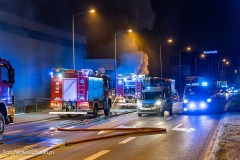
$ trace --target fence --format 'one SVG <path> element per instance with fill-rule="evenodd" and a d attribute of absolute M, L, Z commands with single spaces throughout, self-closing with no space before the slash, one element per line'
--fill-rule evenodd
<path fill-rule="evenodd" d="M 51 110 L 50 105 L 50 98 L 37 98 L 35 99 L 26 99 L 17 101 L 16 100 L 14 105 L 15 109 L 15 113 L 25 113 L 41 111 L 47 110 Z"/>

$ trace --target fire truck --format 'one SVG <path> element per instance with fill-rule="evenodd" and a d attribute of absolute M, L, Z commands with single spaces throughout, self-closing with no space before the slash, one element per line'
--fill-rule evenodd
<path fill-rule="evenodd" d="M 13 123 L 14 116 L 14 112 L 15 112 L 13 104 L 14 104 L 13 87 L 14 82 L 15 84 L 14 73 L 14 69 L 9 62 L 9 61 L 0 58 L 0 139 L 3 134 L 5 124 Z"/>
<path fill-rule="evenodd" d="M 118 99 L 123 101 L 124 102 L 128 102 L 125 99 L 130 96 L 134 98 L 135 100 L 141 97 L 142 90 L 143 86 L 143 80 L 145 76 L 143 75 L 130 74 L 126 75 L 119 74 L 117 77 L 117 97 Z"/>
<path fill-rule="evenodd" d="M 49 112 L 49 114 L 57 114 L 61 117 L 70 117 L 71 115 L 84 114 L 91 114 L 96 118 L 98 114 L 98 110 L 104 110 L 105 117 L 109 115 L 111 104 L 111 100 L 110 95 L 111 91 L 110 82 L 110 78 L 106 75 L 97 71 L 93 72 L 92 70 L 88 69 L 75 70 L 60 68 L 54 68 L 51 73 L 51 106 L 55 112 Z"/>

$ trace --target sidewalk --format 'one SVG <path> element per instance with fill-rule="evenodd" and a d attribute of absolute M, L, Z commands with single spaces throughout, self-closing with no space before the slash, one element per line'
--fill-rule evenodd
<path fill-rule="evenodd" d="M 14 123 L 15 124 L 30 122 L 42 120 L 56 118 L 58 118 L 58 115 L 52 115 L 48 113 L 50 112 L 46 111 L 43 111 L 45 112 L 37 112 L 25 113 L 15 114 Z"/>
<path fill-rule="evenodd" d="M 216 138 L 215 143 L 213 147 L 212 152 L 209 159 L 212 160 L 240 160 L 240 95 L 238 95 L 232 99 L 229 104 L 228 109 L 228 113 L 225 114 L 223 120 Z"/>

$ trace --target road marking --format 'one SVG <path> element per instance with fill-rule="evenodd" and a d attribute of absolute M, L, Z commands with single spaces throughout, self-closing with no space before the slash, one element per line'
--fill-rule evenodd
<path fill-rule="evenodd" d="M 165 123 L 166 122 L 160 122 L 156 124 L 154 124 L 160 126 L 161 125 Z"/>
<path fill-rule="evenodd" d="M 171 130 L 173 130 L 177 131 L 190 132 L 197 130 L 193 128 L 178 128 L 183 124 L 180 124 L 178 125 Z"/>
<path fill-rule="evenodd" d="M 109 152 L 111 150 L 103 150 L 99 152 L 83 160 L 93 160 L 100 157 L 101 156 Z"/>
<path fill-rule="evenodd" d="M 45 125 L 37 126 L 36 128 L 42 127 L 50 125 L 51 124 L 47 124 Z"/>
<path fill-rule="evenodd" d="M 37 145 L 44 143 L 46 142 L 39 142 L 41 143 L 32 144 L 34 145 L 29 145 L 23 148 L 30 148 Z"/>
<path fill-rule="evenodd" d="M 118 143 L 119 144 L 125 144 L 132 140 L 136 138 L 137 137 L 130 137 Z"/>
<path fill-rule="evenodd" d="M 172 118 L 173 117 L 170 117 L 166 118 L 166 120 L 171 120 Z"/>
<path fill-rule="evenodd" d="M 13 133 L 17 133 L 22 131 L 24 130 L 16 130 L 18 131 L 7 132 L 9 133 L 4 133 L 4 135 L 12 134 Z"/>
<path fill-rule="evenodd" d="M 39 121 L 29 122 L 21 124 L 17 124 L 17 123 L 13 125 L 7 126 L 5 127 L 7 128 L 14 127 L 18 126 L 17 127 L 19 126 L 32 124 L 41 122 L 50 121 L 54 119 L 57 119 L 55 118 L 52 119 L 40 120 Z"/>

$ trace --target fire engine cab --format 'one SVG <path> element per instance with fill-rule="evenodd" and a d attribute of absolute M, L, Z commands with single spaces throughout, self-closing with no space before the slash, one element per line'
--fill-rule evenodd
<path fill-rule="evenodd" d="M 5 125 L 6 124 L 13 123 L 14 115 L 15 112 L 13 104 L 14 104 L 14 100 L 13 91 L 12 89 L 15 82 L 14 73 L 14 68 L 10 65 L 9 61 L 0 58 L 0 139 L 3 134 Z"/>
<path fill-rule="evenodd" d="M 64 116 L 70 117 L 71 115 L 84 114 L 91 114 L 96 118 L 98 114 L 98 110 L 104 110 L 105 116 L 108 116 L 110 111 L 111 103 L 110 92 L 111 94 L 110 82 L 110 78 L 106 75 L 98 71 L 94 72 L 89 69 L 75 70 L 60 68 L 55 68 L 51 73 L 51 107 L 57 112 L 49 112 L 49 114 L 57 114 L 61 117 L 66 117 Z"/>
<path fill-rule="evenodd" d="M 143 80 L 145 76 L 143 75 L 139 75 L 131 74 L 125 75 L 119 74 L 117 77 L 117 98 L 122 101 L 127 102 L 125 99 L 129 96 L 134 97 L 136 99 L 140 98 L 141 96 L 143 84 Z"/>

